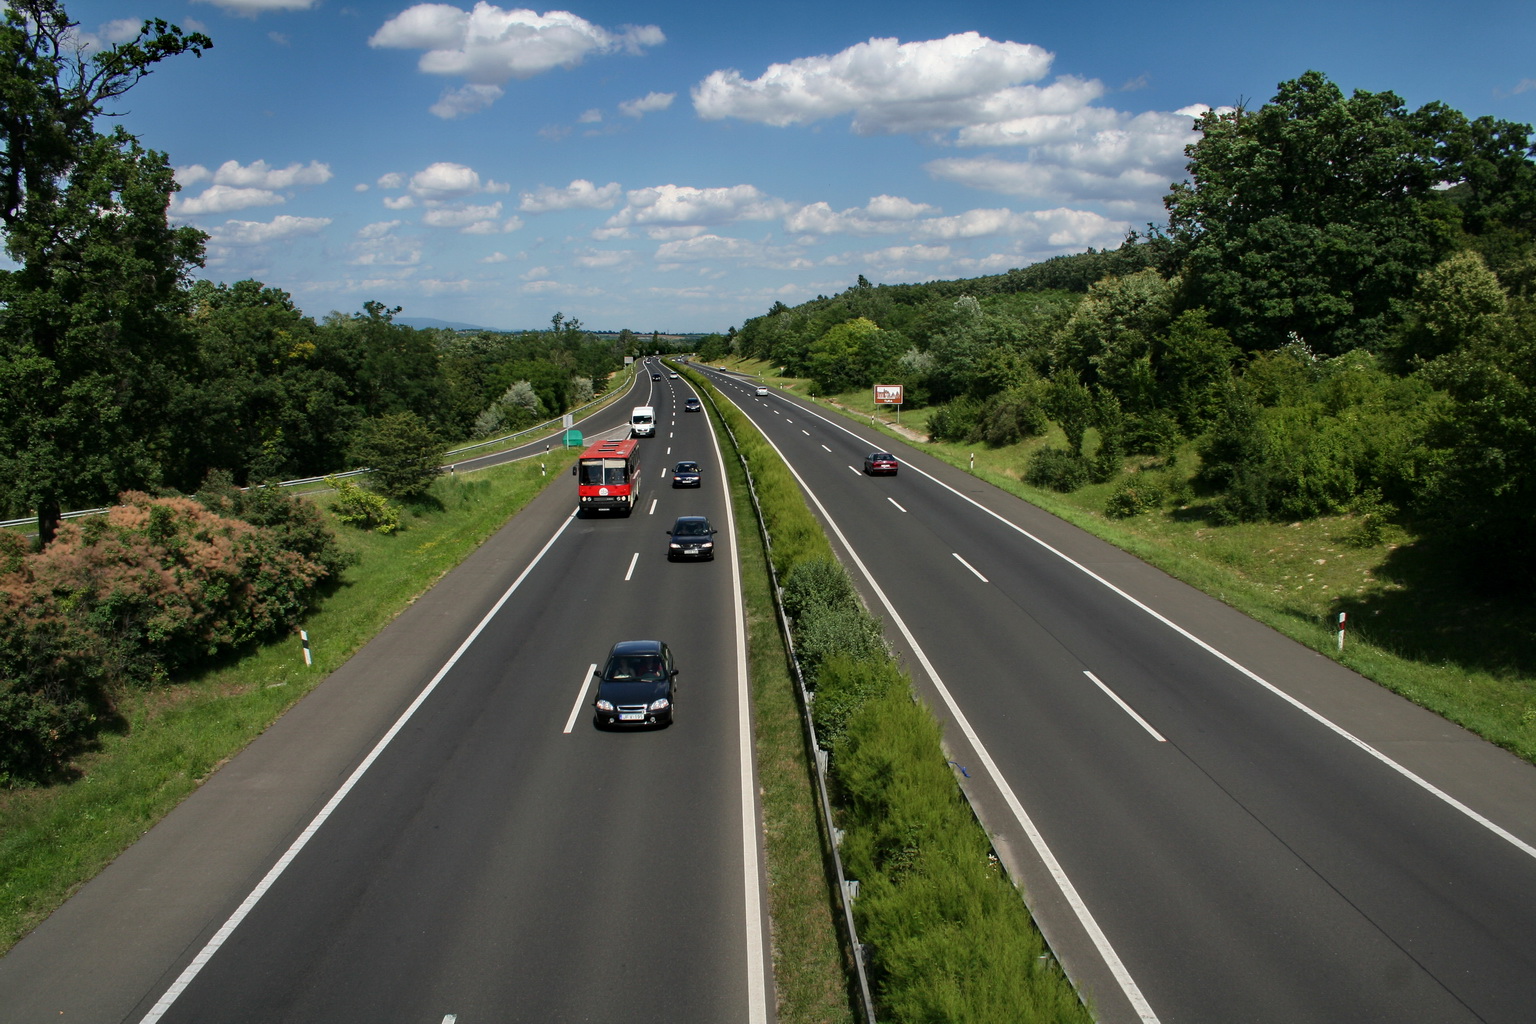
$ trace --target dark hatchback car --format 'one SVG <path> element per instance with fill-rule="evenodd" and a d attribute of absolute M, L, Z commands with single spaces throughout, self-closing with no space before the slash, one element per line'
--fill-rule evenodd
<path fill-rule="evenodd" d="M 698 398 L 687 398 L 684 404 L 684 412 L 696 412 L 701 411 L 701 404 Z"/>
<path fill-rule="evenodd" d="M 694 559 L 714 559 L 713 535 L 717 532 L 704 516 L 684 516 L 677 518 L 669 531 L 668 560 L 676 560 L 681 558 Z"/>
<path fill-rule="evenodd" d="M 898 462 L 891 454 L 882 452 L 872 452 L 864 457 L 864 472 L 871 475 L 878 474 L 896 475 L 898 471 Z"/>
<path fill-rule="evenodd" d="M 665 643 L 654 640 L 633 640 L 613 644 L 604 667 L 597 673 L 598 683 L 594 703 L 596 725 L 600 728 L 625 726 L 670 725 L 673 721 L 677 670 L 670 650 Z"/>
<path fill-rule="evenodd" d="M 701 487 L 701 471 L 698 463 L 694 461 L 681 461 L 675 464 L 672 474 L 672 484 L 673 488 L 684 487 Z"/>
<path fill-rule="evenodd" d="M 651 374 L 651 379 L 657 381 L 662 380 L 662 375 L 656 371 Z"/>

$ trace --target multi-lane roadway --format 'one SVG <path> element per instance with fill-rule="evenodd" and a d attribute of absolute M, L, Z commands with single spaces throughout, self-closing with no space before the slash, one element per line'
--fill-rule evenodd
<path fill-rule="evenodd" d="M 768 1021 L 772 1000 L 734 534 L 717 447 L 703 415 L 682 413 L 686 383 L 644 373 L 630 398 L 583 427 L 589 437 L 623 435 L 630 405 L 657 406 L 658 436 L 641 441 L 645 484 L 639 507 L 627 518 L 576 517 L 574 477 L 556 481 L 541 497 L 0 962 L 0 1021 L 348 1022 Z M 663 729 L 598 731 L 592 721 L 590 674 L 613 642 L 657 638 L 670 644 L 679 665 L 676 725 Z M 717 525 L 721 557 L 710 563 L 670 563 L 665 556 L 666 528 L 680 514 L 707 514 Z M 664 470 L 684 458 L 706 467 L 702 488 L 674 491 Z"/>
<path fill-rule="evenodd" d="M 775 389 L 758 396 L 758 382 L 711 372 L 715 381 L 759 426 L 792 466 L 930 704 L 946 722 L 946 740 L 976 806 L 1064 964 L 1105 1021 L 1230 1022 L 1526 1022 L 1536 1013 L 1536 770 L 1072 527 L 901 443 Z M 864 455 L 890 449 L 904 462 L 896 476 L 872 478 L 861 472 Z"/>

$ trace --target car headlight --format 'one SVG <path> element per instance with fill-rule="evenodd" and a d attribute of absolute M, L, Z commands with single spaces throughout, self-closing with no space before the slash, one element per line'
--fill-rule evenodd
<path fill-rule="evenodd" d="M 614 705 L 609 701 L 605 699 L 598 699 L 595 704 L 597 709 L 603 711 L 611 712 L 615 710 Z"/>
<path fill-rule="evenodd" d="M 664 710 L 670 706 L 670 701 L 666 698 L 660 698 L 650 703 L 648 711 L 655 712 Z"/>
<path fill-rule="evenodd" d="M 713 541 L 704 541 L 700 546 L 705 549 L 713 549 Z"/>
<path fill-rule="evenodd" d="M 680 549 L 682 545 L 677 542 L 672 542 L 668 545 L 670 549 Z"/>

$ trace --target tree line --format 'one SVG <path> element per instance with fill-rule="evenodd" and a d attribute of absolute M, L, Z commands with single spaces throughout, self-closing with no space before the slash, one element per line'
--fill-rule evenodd
<path fill-rule="evenodd" d="M 104 130 L 113 104 L 163 60 L 202 53 L 214 44 L 207 36 L 156 20 L 144 22 L 136 38 L 95 52 L 84 50 L 59 0 L 7 0 L 0 37 L 0 228 L 11 267 L 0 270 L 0 517 L 37 516 L 42 544 L 53 541 L 63 511 L 102 505 L 123 491 L 194 492 L 211 470 L 229 473 L 237 484 L 321 474 L 345 468 L 386 434 L 456 440 L 519 428 L 590 399 L 622 361 L 626 339 L 600 339 L 557 312 L 549 330 L 507 334 L 412 329 L 394 322 L 395 309 L 370 301 L 356 314 L 333 313 L 318 322 L 300 312 L 287 293 L 251 280 L 228 285 L 191 280 L 204 259 L 204 233 L 168 222 L 167 207 L 177 187 L 165 154 L 146 149 L 120 125 Z"/>
<path fill-rule="evenodd" d="M 1218 521 L 1287 520 L 1352 511 L 1377 524 L 1396 516 L 1455 544 L 1491 579 L 1529 583 L 1536 556 L 1530 525 L 1536 470 L 1536 169 L 1530 126 L 1463 114 L 1437 102 L 1410 111 L 1395 93 L 1344 92 L 1314 70 L 1286 83 L 1260 108 L 1209 112 L 1193 124 L 1186 178 L 1164 197 L 1169 221 L 1131 234 L 1117 249 L 1065 256 L 988 278 L 875 287 L 862 277 L 847 291 L 790 307 L 780 302 L 730 335 L 709 338 L 702 354 L 766 358 L 827 394 L 902 383 L 908 405 L 937 405 L 928 423 L 936 439 L 1004 445 L 1059 429 L 1067 442 L 1035 453 L 1026 478 L 1065 491 L 1093 481 L 1120 481 L 1106 511 L 1124 516 L 1194 500 Z"/>

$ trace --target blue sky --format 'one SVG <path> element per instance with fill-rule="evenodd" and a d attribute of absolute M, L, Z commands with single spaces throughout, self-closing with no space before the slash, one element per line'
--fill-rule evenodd
<path fill-rule="evenodd" d="M 402 308 L 402 314 L 502 328 L 542 327 L 557 310 L 595 330 L 722 331 L 770 308 L 840 291 L 858 279 L 894 283 L 977 276 L 1120 241 L 1129 229 L 1165 221 L 1160 197 L 1182 176 L 1192 117 L 1204 108 L 1266 102 L 1280 82 L 1316 68 L 1346 90 L 1395 91 L 1412 107 L 1438 99 L 1466 113 L 1536 123 L 1536 4 L 1506 3 L 1064 3 L 882 0 L 747 5 L 599 0 L 549 8 L 464 0 L 418 4 L 364 0 L 64 0 L 87 45 L 115 39 L 148 17 L 211 35 L 213 50 L 166 63 L 119 102 L 121 121 L 149 147 L 167 153 L 183 186 L 170 213 L 210 233 L 206 278 L 229 283 L 250 277 L 286 291 L 311 316 L 355 312 L 371 299 Z"/>

